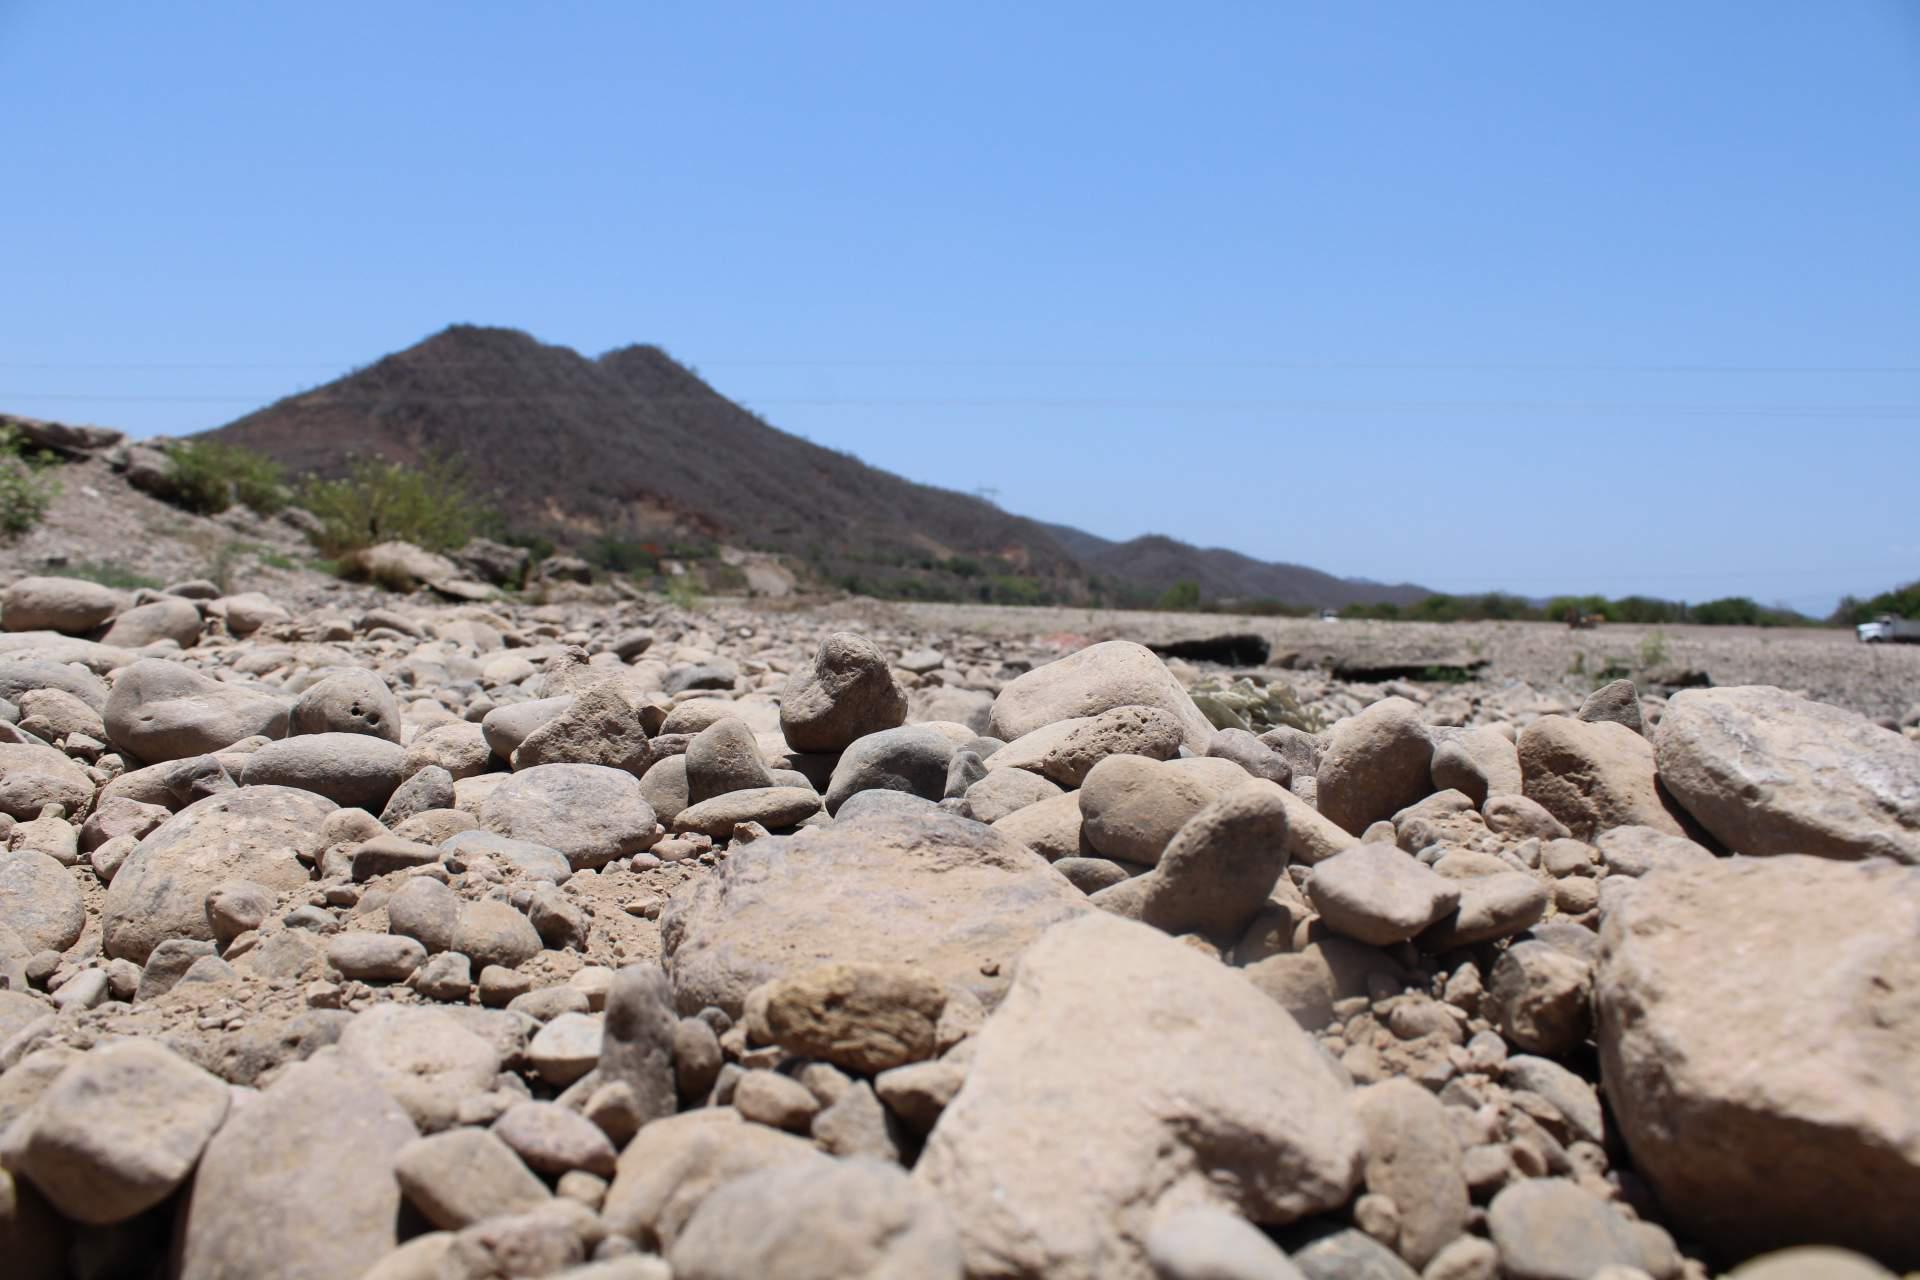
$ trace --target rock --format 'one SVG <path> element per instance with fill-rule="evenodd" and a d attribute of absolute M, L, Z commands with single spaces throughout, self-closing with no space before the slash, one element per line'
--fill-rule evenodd
<path fill-rule="evenodd" d="M 1682 1234 L 1732 1258 L 1813 1238 L 1857 1248 L 1898 1267 L 1920 1267 L 1920 1246 L 1908 1208 L 1920 1195 L 1920 1051 L 1920 956 L 1910 943 L 1920 932 L 1920 872 L 1884 863 L 1858 865 L 1780 854 L 1772 858 L 1723 860 L 1657 872 L 1606 914 L 1595 985 L 1604 1088 L 1634 1162 Z"/>
<path fill-rule="evenodd" d="M 1462 1151 L 1444 1106 L 1425 1088 L 1406 1078 L 1394 1078 L 1358 1091 L 1353 1105 L 1365 1135 L 1364 1181 L 1369 1193 L 1389 1197 L 1401 1211 L 1395 1251 L 1411 1266 L 1422 1269 L 1444 1246 L 1467 1231 L 1470 1206 L 1468 1189 L 1461 1172 Z"/>
<path fill-rule="evenodd" d="M 1502 1078 L 1509 1088 L 1533 1093 L 1543 1098 L 1559 1112 L 1574 1135 L 1581 1140 L 1603 1145 L 1606 1137 L 1599 1098 L 1592 1085 L 1575 1073 L 1548 1059 L 1522 1054 L 1508 1058 L 1501 1069 Z"/>
<path fill-rule="evenodd" d="M 0 699 L 18 704 L 25 693 L 35 690 L 55 689 L 70 693 L 97 711 L 104 709 L 109 693 L 107 683 L 88 670 L 49 658 L 29 657 L 13 654 L 0 657 Z"/>
<path fill-rule="evenodd" d="M 292 734 L 348 733 L 366 735 L 397 744 L 401 741 L 401 717 L 398 702 L 386 682 L 373 672 L 358 667 L 331 671 L 303 692 L 292 708 L 289 725 Z"/>
<path fill-rule="evenodd" d="M 1061 787 L 1035 773 L 1017 769 L 988 771 L 985 776 L 970 785 L 964 794 L 970 816 L 977 821 L 990 824 L 1017 811 L 1063 793 Z"/>
<path fill-rule="evenodd" d="M 491 1133 L 513 1151 L 531 1170 L 557 1176 L 578 1168 L 609 1179 L 614 1175 L 616 1152 L 604 1133 L 587 1118 L 557 1103 L 527 1102 L 511 1106 L 492 1126 Z"/>
<path fill-rule="evenodd" d="M 329 1280 L 362 1274 L 396 1247 L 401 1194 L 392 1172 L 398 1151 L 417 1135 L 406 1115 L 361 1068 L 332 1054 L 293 1065 L 247 1105 L 237 1108 L 208 1143 L 181 1215 L 179 1280 L 224 1280 L 271 1275 L 281 1280 Z"/>
<path fill-rule="evenodd" d="M 1672 697 L 1655 736 L 1661 783 L 1702 826 L 1731 851 L 1753 855 L 1800 853 L 1847 860 L 1883 856 L 1911 865 L 1920 863 L 1920 743 L 1886 731 L 1853 712 L 1763 686 L 1683 690 Z"/>
<path fill-rule="evenodd" d="M 1287 809 L 1275 784 L 1250 780 L 1204 807 L 1181 827 L 1152 871 L 1100 891 L 1090 900 L 1099 907 L 1174 933 L 1198 932 L 1217 939 L 1235 939 L 1258 912 L 1287 866 L 1286 837 Z"/>
<path fill-rule="evenodd" d="M 322 797 L 291 788 L 258 786 L 217 794 L 189 805 L 140 842 L 112 879 L 101 913 L 106 954 L 143 963 L 158 943 L 169 938 L 211 940 L 216 936 L 205 909 L 213 888 L 231 880 L 248 880 L 276 892 L 306 887 L 310 877 L 299 856 L 317 857 L 325 844 L 320 825 L 336 806 Z"/>
<path fill-rule="evenodd" d="M 230 634 L 237 637 L 249 636 L 265 627 L 283 624 L 292 621 L 289 612 L 261 592 L 248 592 L 217 599 L 209 605 L 209 612 L 223 619 Z"/>
<path fill-rule="evenodd" d="M 599 1059 L 602 1045 L 602 1018 L 587 1014 L 574 1012 L 561 1014 L 546 1023 L 534 1037 L 527 1049 L 527 1058 L 544 1081 L 557 1088 L 565 1088 L 593 1070 Z"/>
<path fill-rule="evenodd" d="M 794 751 L 829 753 L 843 751 L 860 739 L 904 724 L 908 702 L 891 674 L 884 654 L 868 640 L 853 633 L 843 632 L 828 636 L 810 663 L 795 670 L 781 696 L 780 730 Z"/>
<path fill-rule="evenodd" d="M 637 778 L 646 771 L 653 758 L 646 731 L 637 713 L 612 681 L 589 686 L 570 699 L 561 711 L 528 732 L 511 754 L 514 769 L 521 771 L 548 764 L 592 765 L 628 772 Z"/>
<path fill-rule="evenodd" d="M 1038 857 L 982 824 L 932 812 L 924 816 L 875 815 L 736 846 L 717 872 L 675 895 L 661 919 L 662 946 L 679 1010 L 689 1014 L 711 1004 L 737 1016 L 748 992 L 765 982 L 827 962 L 915 963 L 946 985 L 966 988 L 988 1003 L 997 1001 L 1019 952 L 1047 925 L 1088 910 L 1086 899 Z"/>
<path fill-rule="evenodd" d="M 1011 742 L 1048 724 L 1077 717 L 1093 717 L 1121 706 L 1152 707 L 1172 714 L 1182 727 L 1182 743 L 1197 754 L 1205 752 L 1215 730 L 1163 662 L 1146 647 L 1127 641 L 1109 641 L 1091 646 L 1015 678 L 995 697 L 988 730 L 995 737 Z"/>
<path fill-rule="evenodd" d="M 1066 878 L 1084 893 L 1089 895 L 1125 881 L 1142 869 L 1135 864 L 1125 864 L 1105 858 L 1071 856 L 1057 858 L 1053 863 L 1054 869 Z"/>
<path fill-rule="evenodd" d="M 527 547 L 509 545 L 481 537 L 473 537 L 452 553 L 453 560 L 483 582 L 516 590 L 525 580 L 531 557 Z M 633 655 L 623 652 L 623 659 Z"/>
<path fill-rule="evenodd" d="M 360 1063 L 424 1132 L 437 1132 L 455 1123 L 463 1097 L 490 1090 L 501 1061 L 495 1049 L 446 1012 L 426 1007 L 379 1003 L 355 1015 L 339 1034 L 339 1050 Z"/>
<path fill-rule="evenodd" d="M 531 842 L 559 850 L 575 870 L 599 867 L 612 860 L 643 851 L 658 841 L 654 812 L 642 796 L 639 780 L 626 771 L 590 764 L 544 764 L 516 773 L 495 789 L 478 813 L 483 829 L 509 838 Z"/>
<path fill-rule="evenodd" d="M 1508 1042 L 1524 1052 L 1560 1057 L 1584 1043 L 1591 1030 L 1590 1000 L 1592 973 L 1588 963 L 1543 942 L 1518 942 L 1504 951 L 1494 966 L 1488 993 L 1488 1015 Z"/>
<path fill-rule="evenodd" d="M 1293 1253 L 1291 1261 L 1308 1280 L 1417 1280 L 1416 1274 L 1391 1251 L 1360 1230 L 1348 1229 L 1324 1234 Z"/>
<path fill-rule="evenodd" d="M 442 861 L 442 851 L 435 846 L 389 834 L 381 834 L 355 845 L 350 856 L 350 874 L 356 884 L 396 872 L 434 865 Z"/>
<path fill-rule="evenodd" d="M 1517 1181 L 1496 1195 L 1488 1211 L 1489 1232 L 1500 1251 L 1503 1274 L 1516 1280 L 1589 1280 L 1603 1267 L 1614 1265 L 1650 1270 L 1651 1252 L 1634 1223 L 1569 1180 L 1558 1178 L 1536 1178 Z"/>
<path fill-rule="evenodd" d="M 716 1034 L 707 1023 L 697 1018 L 681 1018 L 675 1025 L 671 1043 L 671 1061 L 680 1100 L 684 1102 L 704 1099 L 711 1091 L 723 1064 L 723 1054 Z M 603 1070 L 607 1054 L 603 1049 Z"/>
<path fill-rule="evenodd" d="M 512 970 L 541 952 L 543 946 L 538 933 L 528 918 L 508 904 L 497 899 L 485 898 L 468 903 L 461 909 L 455 929 L 451 949 L 467 955 L 474 964 L 483 968 L 492 964 Z"/>
<path fill-rule="evenodd" d="M 1460 896 L 1459 906 L 1436 922 L 1416 940 L 1420 949 L 1435 953 L 1511 936 L 1531 927 L 1545 915 L 1549 900 L 1548 889 L 1530 873 L 1515 871 L 1474 877 L 1458 881 Z"/>
<path fill-rule="evenodd" d="M 1497 794 L 1489 797 L 1482 805 L 1483 817 L 1489 831 L 1517 839 L 1535 838 L 1545 840 L 1571 837 L 1570 829 L 1536 801 L 1519 794 Z"/>
<path fill-rule="evenodd" d="M 1437 737 L 1429 770 L 1435 790 L 1456 790 L 1469 797 L 1476 806 L 1484 805 L 1490 797 L 1506 795 L 1519 796 L 1524 785 L 1514 742 L 1493 727 L 1484 726 Z"/>
<path fill-rule="evenodd" d="M 943 985 L 927 972 L 902 964 L 844 963 L 800 971 L 769 984 L 762 1003 L 751 1004 L 747 1020 L 756 1040 L 777 1044 L 797 1056 L 822 1060 L 866 1076 L 934 1056 L 936 1026 L 947 999 Z"/>
<path fill-rule="evenodd" d="M 996 832 L 1050 861 L 1073 857 L 1089 856 L 1094 852 L 1084 839 L 1084 824 L 1078 793 L 1063 793 L 1046 800 L 1024 807 L 998 820 L 993 827 Z"/>
<path fill-rule="evenodd" d="M 643 1247 L 670 1251 L 692 1216 L 716 1189 L 759 1170 L 790 1164 L 802 1166 L 815 1177 L 824 1176 L 833 1163 L 806 1140 L 762 1125 L 748 1124 L 732 1108 L 704 1108 L 657 1120 L 643 1127 L 622 1152 L 601 1214 L 610 1233 L 628 1238 Z"/>
<path fill-rule="evenodd" d="M 33 951 L 64 951 L 78 942 L 88 921 L 84 899 L 71 871 L 47 854 L 22 850 L 0 856 L 0 926 L 8 927 L 24 946 Z"/>
<path fill-rule="evenodd" d="M 124 611 L 117 615 L 101 638 L 102 645 L 136 649 L 170 640 L 184 649 L 191 648 L 198 642 L 204 624 L 199 609 L 189 600 L 172 597 L 163 597 Z"/>
<path fill-rule="evenodd" d="M 511 760 L 517 750 L 530 735 L 542 726 L 559 717 L 572 705 L 573 694 L 564 694 L 497 707 L 486 713 L 479 726 L 494 755 L 503 760 Z"/>
<path fill-rule="evenodd" d="M 674 1114 L 677 1105 L 680 1032 L 681 1023 L 674 1015 L 672 990 L 664 972 L 654 964 L 626 965 L 616 972 L 607 996 L 598 1066 L 601 1081 L 622 1084 L 631 1090 L 638 1122 L 642 1124 Z M 712 1072 L 719 1070 L 717 1041 L 713 1048 Z"/>
<path fill-rule="evenodd" d="M 988 771 L 984 762 L 978 753 L 969 749 L 960 749 L 949 760 L 947 777 L 942 799 L 963 799 L 970 789 L 987 775 Z"/>
<path fill-rule="evenodd" d="M 837 814 L 841 805 L 857 792 L 873 789 L 906 792 L 934 802 L 944 795 L 947 766 L 957 747 L 950 737 L 929 726 L 906 726 L 866 735 L 847 748 L 834 768 L 825 799 L 827 812 Z"/>
<path fill-rule="evenodd" d="M 736 790 L 684 808 L 671 820 L 674 832 L 703 834 L 715 840 L 729 839 L 736 824 L 754 822 L 774 831 L 793 827 L 822 810 L 822 798 L 809 787 L 771 786 L 745 790 Z"/>
<path fill-rule="evenodd" d="M 427 949 L 415 939 L 392 934 L 344 933 L 332 938 L 327 949 L 328 962 L 348 980 L 388 983 L 405 981 L 427 958 Z"/>
<path fill-rule="evenodd" d="M 92 799 L 94 787 L 92 780 L 81 766 L 53 747 L 29 744 L 0 742 L 0 813 L 21 820 L 33 819 L 49 804 L 59 804 L 69 812 L 79 812 Z"/>
<path fill-rule="evenodd" d="M 400 783 L 404 750 L 396 743 L 361 733 L 330 732 L 307 734 L 268 743 L 246 757 L 239 780 L 243 787 L 266 786 L 295 787 L 320 795 L 344 807 L 358 807 L 379 814 Z"/>
<path fill-rule="evenodd" d="M 1517 743 L 1526 794 L 1567 827 L 1573 837 L 1588 841 L 1611 826 L 1644 825 L 1675 836 L 1686 834 L 1660 791 L 1656 780 L 1653 747 L 1641 735 L 1616 722 L 1589 723 L 1562 716 L 1543 716 L 1522 730 Z"/>
<path fill-rule="evenodd" d="M 1100 761 L 1087 774 L 1078 791 L 1084 841 L 1107 858 L 1147 865 L 1155 864 L 1180 828 L 1206 805 L 1249 781 L 1244 771 L 1230 761 L 1200 760 L 1160 761 L 1132 755 L 1114 755 Z"/>
<path fill-rule="evenodd" d="M 23 577 L 0 590 L 0 627 L 9 632 L 49 630 L 71 635 L 85 635 L 106 623 L 126 602 L 121 592 L 82 579 L 55 577 Z"/>
<path fill-rule="evenodd" d="M 139 661 L 117 671 L 103 710 L 109 741 L 118 749 L 148 763 L 158 763 L 217 752 L 251 736 L 283 739 L 289 726 L 289 708 L 278 698 L 243 686 L 215 681 L 179 663 L 152 659 Z"/>
<path fill-rule="evenodd" d="M 1386 946 L 1411 939 L 1458 907 L 1461 889 L 1396 847 L 1382 844 L 1359 844 L 1315 865 L 1305 884 L 1306 894 L 1329 928 L 1370 945 Z"/>
<path fill-rule="evenodd" d="M 1584 701 L 1577 714 L 1577 719 L 1588 722 L 1608 722 L 1619 723 L 1637 733 L 1643 732 L 1644 725 L 1637 689 L 1631 680 L 1617 679 L 1594 690 Z"/>
<path fill-rule="evenodd" d="M 395 828 L 410 818 L 433 811 L 454 809 L 456 802 L 454 779 L 448 771 L 436 766 L 426 766 L 411 775 L 396 789 L 379 815 L 382 825 Z M 406 769 L 403 758 L 402 773 Z"/>
<path fill-rule="evenodd" d="M 550 1199 L 550 1192 L 501 1138 L 486 1130 L 465 1128 L 415 1139 L 398 1151 L 393 1174 L 407 1200 L 432 1226 L 454 1231 L 485 1219 L 538 1206 Z"/>
<path fill-rule="evenodd" d="M 673 1244 L 668 1257 L 676 1280 L 734 1280 L 739 1277 L 780 1277 L 784 1280 L 881 1280 L 884 1276 L 958 1280 L 964 1275 L 958 1237 L 944 1207 L 895 1166 L 865 1157 L 814 1166 L 811 1162 L 776 1165 L 729 1181 L 704 1200 Z"/>
<path fill-rule="evenodd" d="M 1102 914 L 1057 925 L 1025 952 L 1006 1000 L 980 1031 L 966 1084 L 936 1125 L 913 1175 L 946 1203 L 960 1229 L 969 1274 L 1078 1277 L 1151 1275 L 1144 1248 L 1156 1204 L 1210 1204 L 1233 1209 L 1255 1222 L 1282 1224 L 1344 1204 L 1360 1173 L 1361 1133 L 1336 1079 L 1311 1040 L 1284 1012 L 1233 972 L 1154 930 Z M 1089 1062 L 1127 1062 L 1130 1068 L 1089 1089 L 1085 1070 Z M 1076 1135 L 1072 1144 L 1051 1140 L 1064 1131 Z"/>
<path fill-rule="evenodd" d="M 790 1132 L 806 1134 L 813 1118 L 821 1110 L 821 1104 L 804 1085 L 772 1070 L 747 1070 L 739 1079 L 734 1089 L 732 1104 L 746 1120 Z"/>
<path fill-rule="evenodd" d="M 472 830 L 458 833 L 442 842 L 441 853 L 466 858 L 481 856 L 495 861 L 516 874 L 547 880 L 555 884 L 565 884 L 574 874 L 567 858 L 558 851 L 536 842 L 510 839 L 488 831 Z"/>
<path fill-rule="evenodd" d="M 60 1075 L 41 1096 L 34 1109 L 17 1167 L 63 1215 L 95 1227 L 123 1221 L 160 1203 L 185 1181 L 228 1110 L 229 1090 L 223 1082 L 151 1040 L 128 1039 L 97 1046 Z"/>
<path fill-rule="evenodd" d="M 695 734 L 686 751 L 689 802 L 693 805 L 734 792 L 772 787 L 772 781 L 751 729 L 738 717 L 726 716 Z"/>
<path fill-rule="evenodd" d="M 419 731 L 407 745 L 401 769 L 402 776 L 410 778 L 427 767 L 443 768 L 456 782 L 481 775 L 489 768 L 492 752 L 482 725 L 461 721 L 433 724 Z"/>
<path fill-rule="evenodd" d="M 997 750 L 988 762 L 989 769 L 1019 768 L 1038 773 L 1065 787 L 1079 787 L 1093 767 L 1105 759 L 1121 755 L 1166 760 L 1178 754 L 1182 740 L 1182 724 L 1172 713 L 1150 707 L 1122 706 L 1091 717 L 1070 718 L 1041 727 Z"/>
<path fill-rule="evenodd" d="M 1213 1207 L 1197 1207 L 1171 1212 L 1156 1221 L 1145 1240 L 1147 1259 L 1157 1280 L 1305 1280 L 1289 1258 L 1258 1229 L 1238 1215 Z"/>
<path fill-rule="evenodd" d="M 1375 821 L 1386 819 L 1423 798 L 1431 789 L 1432 740 L 1415 704 L 1398 697 L 1384 699 L 1333 726 L 1331 741 L 1319 765 L 1316 780 L 1318 812 L 1355 836 Z"/>
<path fill-rule="evenodd" d="M 1782 1250 L 1749 1260 L 1730 1272 L 1727 1280 L 1896 1280 L 1893 1274 L 1869 1259 L 1850 1251 L 1818 1246 Z"/>
<path fill-rule="evenodd" d="M 1714 861 L 1714 855 L 1704 847 L 1682 837 L 1672 836 L 1647 827 L 1627 826 L 1612 828 L 1596 837 L 1594 843 L 1610 875 L 1640 877 L 1658 869 Z"/>

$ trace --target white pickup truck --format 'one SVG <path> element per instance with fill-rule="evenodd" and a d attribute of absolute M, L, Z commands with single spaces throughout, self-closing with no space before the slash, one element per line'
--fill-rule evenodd
<path fill-rule="evenodd" d="M 1880 616 L 1869 622 L 1858 624 L 1856 630 L 1860 641 L 1866 643 L 1920 643 L 1920 619 L 1906 619 L 1887 614 Z"/>

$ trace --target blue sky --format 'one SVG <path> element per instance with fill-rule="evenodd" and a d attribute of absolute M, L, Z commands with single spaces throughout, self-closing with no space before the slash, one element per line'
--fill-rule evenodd
<path fill-rule="evenodd" d="M 0 408 L 151 433 L 209 427 L 459 322 L 504 324 L 586 352 L 654 340 L 777 424 L 925 482 L 996 491 L 1004 507 L 1118 537 L 1153 531 L 1340 572 L 1462 590 L 1642 592 L 1695 600 L 1734 592 L 1813 609 L 1920 576 L 1920 10 L 1911 0 L 1691 0 L 1687 3 L 997 4 L 151 4 L 0 0 Z"/>

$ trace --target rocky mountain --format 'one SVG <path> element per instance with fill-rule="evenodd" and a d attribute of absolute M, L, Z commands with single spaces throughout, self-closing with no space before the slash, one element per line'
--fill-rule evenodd
<path fill-rule="evenodd" d="M 776 428 L 725 397 L 656 346 L 627 346 L 594 359 L 509 329 L 458 325 L 321 387 L 285 398 L 210 434 L 273 456 L 297 473 L 338 474 L 356 454 L 411 462 L 432 454 L 459 459 L 475 489 L 496 503 L 505 525 L 576 545 L 607 538 L 660 542 L 725 541 L 786 553 L 835 586 L 894 597 L 1136 603 L 1181 580 L 1196 581 L 1208 599 L 1277 599 L 1304 606 L 1419 599 L 1423 589 L 1349 581 L 1294 565 L 1271 565 L 1223 550 L 1202 550 L 1159 536 L 1118 543 L 1011 514 L 977 497 L 907 480 Z"/>

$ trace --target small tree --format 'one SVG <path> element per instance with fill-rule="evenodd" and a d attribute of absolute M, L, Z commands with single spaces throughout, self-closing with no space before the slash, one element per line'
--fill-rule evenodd
<path fill-rule="evenodd" d="M 299 502 L 321 522 L 312 539 L 323 554 L 336 557 L 388 541 L 406 541 L 433 551 L 450 551 L 469 540 L 483 515 L 468 489 L 458 464 L 444 458 L 428 458 L 417 467 L 375 459 L 357 459 L 343 479 L 310 481 L 302 488 Z"/>
<path fill-rule="evenodd" d="M 60 491 L 60 483 L 48 471 L 53 459 L 51 454 L 38 450 L 29 451 L 19 432 L 13 426 L 0 424 L 0 538 L 10 540 L 38 525 Z"/>

